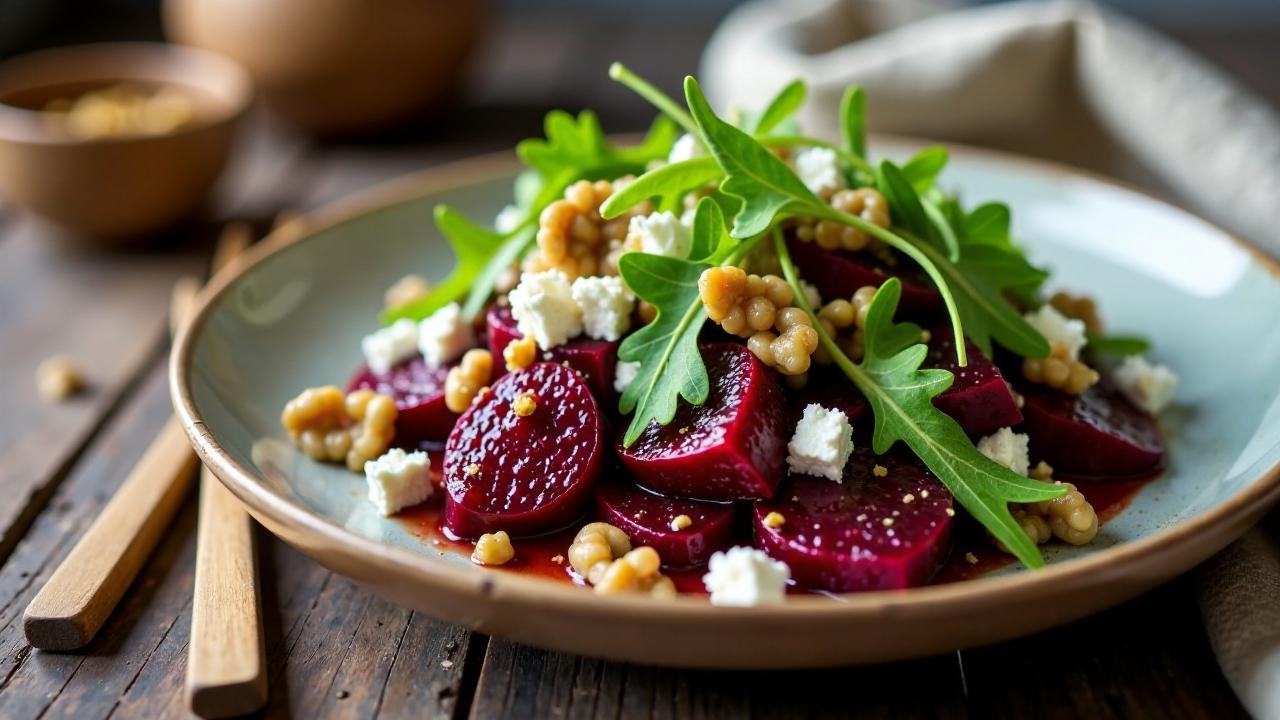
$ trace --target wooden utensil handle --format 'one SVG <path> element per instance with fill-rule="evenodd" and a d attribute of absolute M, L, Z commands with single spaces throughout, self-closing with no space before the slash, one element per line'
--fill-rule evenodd
<path fill-rule="evenodd" d="M 205 718 L 221 718 L 245 714 L 260 708 L 267 699 L 267 683 L 260 597 L 256 587 L 258 583 L 253 521 L 236 499 L 206 467 L 201 472 L 197 560 L 187 675 L 187 692 L 189 704 L 194 713 Z"/>
<path fill-rule="evenodd" d="M 42 650 L 65 651 L 81 648 L 93 638 L 148 557 L 189 490 L 196 465 L 196 457 L 178 420 L 172 417 L 91 526 L 28 606 L 24 614 L 24 632 L 31 645 Z"/>

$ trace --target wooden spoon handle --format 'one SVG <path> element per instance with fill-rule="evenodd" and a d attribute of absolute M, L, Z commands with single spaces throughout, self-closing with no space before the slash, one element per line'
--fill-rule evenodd
<path fill-rule="evenodd" d="M 197 460 L 178 419 L 171 418 L 92 525 L 29 604 L 24 612 L 24 632 L 29 643 L 40 650 L 67 651 L 81 648 L 94 637 L 148 557 L 189 490 Z"/>

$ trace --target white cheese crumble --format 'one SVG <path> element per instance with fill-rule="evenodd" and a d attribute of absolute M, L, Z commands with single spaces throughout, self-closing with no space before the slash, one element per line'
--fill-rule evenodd
<path fill-rule="evenodd" d="M 441 308 L 420 323 L 418 329 L 418 348 L 422 353 L 427 366 L 438 367 L 456 359 L 477 343 L 474 328 L 463 316 L 459 305 L 455 302 Z"/>
<path fill-rule="evenodd" d="M 692 236 L 690 229 L 675 215 L 669 211 L 663 211 L 644 216 L 635 216 L 630 220 L 629 233 L 639 236 L 641 252 L 678 258 L 686 258 L 691 250 Z"/>
<path fill-rule="evenodd" d="M 418 325 L 412 320 L 403 318 L 362 338 L 361 347 L 366 363 L 371 371 L 378 374 L 386 373 L 394 366 L 410 358 L 417 353 Z"/>
<path fill-rule="evenodd" d="M 793 164 L 799 178 L 815 194 L 838 190 L 845 187 L 845 180 L 841 172 L 836 152 L 828 148 L 816 147 L 808 147 L 795 152 Z"/>
<path fill-rule="evenodd" d="M 1086 327 L 1083 321 L 1067 317 L 1051 305 L 1044 304 L 1037 311 L 1026 313 L 1024 318 L 1051 343 L 1057 341 L 1066 346 L 1070 360 L 1078 360 L 1080 352 L 1087 343 Z"/>
<path fill-rule="evenodd" d="M 699 139 L 691 134 L 686 133 L 678 138 L 674 143 L 667 159 L 667 163 L 675 163 L 706 156 L 708 154 L 706 150 L 702 145 Z"/>
<path fill-rule="evenodd" d="M 563 272 L 556 270 L 549 270 L 543 272 L 522 274 L 520 282 L 508 295 L 512 313 L 522 334 L 533 338 L 540 349 L 547 350 L 560 345 L 581 334 L 583 330 L 582 310 L 573 298 L 571 285 Z"/>
<path fill-rule="evenodd" d="M 508 233 L 514 231 L 519 225 L 524 218 L 525 212 L 515 205 L 507 205 L 501 209 L 496 216 L 494 222 L 494 229 L 500 233 Z"/>
<path fill-rule="evenodd" d="M 618 361 L 615 368 L 614 387 L 618 393 L 624 393 L 629 386 L 635 379 L 638 374 L 640 367 L 640 362 L 624 361 Z"/>
<path fill-rule="evenodd" d="M 631 315 L 635 305 L 635 297 L 619 277 L 596 276 L 577 278 L 572 285 L 570 294 L 581 310 L 584 332 L 589 338 L 611 341 L 617 341 L 630 327 Z"/>
<path fill-rule="evenodd" d="M 430 498 L 434 489 L 429 477 L 430 460 L 426 452 L 418 451 L 407 453 L 401 448 L 393 448 L 375 460 L 366 461 L 364 469 L 368 486 L 368 496 L 371 503 L 385 516 L 390 516 L 407 507 L 418 504 Z"/>
<path fill-rule="evenodd" d="M 1126 357 L 1115 370 L 1113 377 L 1122 394 L 1135 405 L 1149 414 L 1155 415 L 1166 409 L 1172 400 L 1179 378 L 1169 367 L 1159 364 L 1152 365 L 1145 358 L 1138 356 Z"/>
<path fill-rule="evenodd" d="M 851 425 L 844 411 L 830 410 L 816 403 L 807 405 L 788 446 L 787 464 L 792 472 L 822 477 L 837 482 L 842 482 L 843 470 L 854 448 Z"/>
<path fill-rule="evenodd" d="M 992 434 L 980 439 L 977 444 L 977 449 L 988 458 L 1020 475 L 1027 476 L 1030 468 L 1029 449 L 1029 435 L 1013 432 L 1011 428 L 1004 427 Z"/>
<path fill-rule="evenodd" d="M 752 606 L 769 603 L 780 603 L 784 600 L 786 583 L 790 577 L 790 570 L 786 564 L 772 559 L 762 551 L 750 547 L 738 546 L 725 551 L 714 553 L 709 560 L 708 573 L 704 575 L 703 582 L 710 595 L 711 604 L 721 606 Z"/>

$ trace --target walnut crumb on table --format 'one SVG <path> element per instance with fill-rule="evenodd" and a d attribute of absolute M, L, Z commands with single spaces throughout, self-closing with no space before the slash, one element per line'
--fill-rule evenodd
<path fill-rule="evenodd" d="M 53 356 L 41 362 L 36 371 L 36 377 L 37 389 L 43 398 L 51 402 L 59 402 L 80 391 L 85 385 L 83 375 L 71 359 L 63 356 Z"/>

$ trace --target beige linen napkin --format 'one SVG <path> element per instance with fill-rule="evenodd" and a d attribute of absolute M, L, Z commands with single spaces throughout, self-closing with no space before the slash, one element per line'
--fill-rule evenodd
<path fill-rule="evenodd" d="M 952 7 L 940 0 L 756 0 L 731 13 L 708 45 L 700 73 L 709 95 L 720 106 L 758 107 L 787 82 L 799 76 L 809 82 L 810 98 L 800 119 L 807 131 L 834 137 L 839 98 L 846 85 L 857 82 L 867 89 L 872 130 L 991 146 L 1062 161 L 1118 177 L 1175 200 L 1241 235 L 1272 255 L 1280 256 L 1280 123 L 1275 110 L 1207 63 L 1152 31 L 1110 11 L 1082 2 L 1018 2 L 937 14 Z M 1206 628 L 1222 669 L 1246 707 L 1258 718 L 1280 718 L 1280 546 L 1275 537 L 1257 529 L 1202 568 L 1199 586 Z"/>
<path fill-rule="evenodd" d="M 711 39 L 704 56 L 700 74 L 714 103 L 759 106 L 788 81 L 799 76 L 810 84 L 810 98 L 800 119 L 810 132 L 834 136 L 840 92 L 853 81 L 865 86 L 869 99 L 869 124 L 873 130 L 990 146 L 1067 162 L 1132 182 L 1186 205 L 1280 257 L 1280 119 L 1275 110 L 1203 60 L 1139 24 L 1091 4 L 1076 2 L 1016 2 L 933 15 L 946 6 L 935 0 L 755 0 L 731 14 Z"/>

